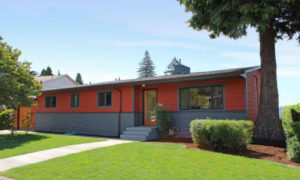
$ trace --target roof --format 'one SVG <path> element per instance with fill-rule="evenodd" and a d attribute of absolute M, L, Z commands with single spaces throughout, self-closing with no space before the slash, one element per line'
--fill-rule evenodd
<path fill-rule="evenodd" d="M 69 75 L 65 74 L 66 75 L 59 75 L 61 76 L 56 75 L 42 76 L 37 76 L 35 77 L 37 81 L 38 81 L 43 84 L 46 82 L 52 81 L 57 79 L 64 78 L 68 78 L 72 83 L 73 81 L 74 85 L 78 85 L 78 83 L 72 79 Z"/>
<path fill-rule="evenodd" d="M 37 76 L 35 77 L 37 81 L 45 83 L 44 82 L 54 79 L 55 79 L 60 76 L 52 75 L 48 75 L 50 76 Z"/>
<path fill-rule="evenodd" d="M 160 76 L 145 78 L 130 79 L 126 80 L 112 81 L 98 83 L 86 85 L 79 85 L 77 86 L 60 88 L 43 90 L 42 92 L 54 92 L 58 91 L 75 90 L 93 88 L 99 88 L 114 87 L 128 85 L 140 85 L 147 84 L 145 85 L 164 83 L 178 82 L 189 81 L 201 80 L 220 79 L 244 76 L 245 73 L 260 69 L 260 66 L 253 66 L 251 67 L 246 67 L 230 69 L 212 71 L 200 72 L 196 72 L 188 74 L 168 75 Z"/>

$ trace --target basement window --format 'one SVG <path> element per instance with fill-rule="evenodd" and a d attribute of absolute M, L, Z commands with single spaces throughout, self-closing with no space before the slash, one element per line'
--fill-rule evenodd
<path fill-rule="evenodd" d="M 101 107 L 111 107 L 112 105 L 112 92 L 110 91 L 100 91 L 102 92 L 98 92 L 98 106 Z"/>
<path fill-rule="evenodd" d="M 56 105 L 57 99 L 55 95 L 51 96 L 46 96 L 45 99 L 45 108 L 56 108 Z"/>
<path fill-rule="evenodd" d="M 80 95 L 78 94 L 71 94 L 71 107 L 74 108 L 78 108 L 80 103 Z"/>
<path fill-rule="evenodd" d="M 223 88 L 222 84 L 217 86 L 205 86 L 201 87 L 183 88 L 180 89 L 180 109 L 183 110 L 212 110 L 223 109 L 224 107 L 223 92 Z"/>

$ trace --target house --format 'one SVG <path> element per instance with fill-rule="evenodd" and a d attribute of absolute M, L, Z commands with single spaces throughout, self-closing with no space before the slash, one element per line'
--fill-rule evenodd
<path fill-rule="evenodd" d="M 121 135 L 121 138 L 128 139 L 145 140 L 158 138 L 157 133 L 157 124 L 155 116 L 153 113 L 154 108 L 157 103 L 163 104 L 171 115 L 172 127 L 181 137 L 189 137 L 189 123 L 196 118 L 205 118 L 245 120 L 249 119 L 255 121 L 258 111 L 258 106 L 260 90 L 260 66 L 256 67 L 251 67 L 221 70 L 204 72 L 189 73 L 189 68 L 181 68 L 186 69 L 185 73 L 163 76 L 106 82 L 94 84 L 52 89 L 46 89 L 42 91 L 42 95 L 38 97 L 38 106 L 35 115 L 35 127 L 37 131 L 64 132 L 72 132 L 80 134 L 84 134 L 116 137 Z"/>
<path fill-rule="evenodd" d="M 72 79 L 69 75 L 65 74 L 67 75 L 58 75 L 40 76 L 36 76 L 35 79 L 40 82 L 43 86 L 44 91 L 46 89 L 58 88 L 74 86 L 78 85 L 78 83 Z"/>
<path fill-rule="evenodd" d="M 58 75 L 60 76 L 54 75 L 50 75 L 48 76 L 36 76 L 35 79 L 43 85 L 43 90 L 55 88 L 68 87 L 76 86 L 79 84 L 73 80 L 69 75 Z M 17 109 L 19 110 L 15 112 L 15 125 L 16 129 L 22 129 L 22 127 L 25 121 L 29 120 L 27 119 L 32 119 L 31 125 L 31 129 L 34 129 L 35 123 L 34 121 L 35 117 L 35 116 L 36 106 L 28 107 L 22 106 Z M 33 97 L 34 99 L 37 97 Z"/>

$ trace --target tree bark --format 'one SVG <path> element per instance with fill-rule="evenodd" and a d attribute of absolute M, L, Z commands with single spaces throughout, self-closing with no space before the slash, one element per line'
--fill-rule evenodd
<path fill-rule="evenodd" d="M 276 64 L 275 45 L 275 34 L 272 25 L 269 27 L 264 30 L 264 31 L 259 33 L 260 41 L 260 47 L 261 69 L 261 86 L 258 115 L 257 119 L 255 123 L 254 134 L 255 139 L 263 140 L 278 141 L 283 141 L 284 139 L 283 131 L 281 122 L 279 119 L 278 90 L 277 87 Z"/>

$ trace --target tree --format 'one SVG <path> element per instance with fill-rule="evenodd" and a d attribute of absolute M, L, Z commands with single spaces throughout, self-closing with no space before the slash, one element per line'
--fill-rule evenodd
<path fill-rule="evenodd" d="M 18 61 L 18 59 L 21 53 L 19 50 L 13 48 L 6 43 L 1 41 L 1 35 L 0 37 L 0 72 L 7 75 L 0 77 L 0 105 L 3 105 L 9 109 L 15 109 L 19 106 L 28 106 L 32 105 L 32 100 L 29 96 L 38 96 L 42 87 L 41 86 L 38 81 L 35 80 L 34 76 L 30 74 L 31 72 L 31 63 L 26 61 L 22 62 Z"/>
<path fill-rule="evenodd" d="M 53 75 L 51 67 L 48 66 L 46 70 L 46 74 L 49 75 Z"/>
<path fill-rule="evenodd" d="M 192 17 L 188 22 L 191 27 L 197 30 L 206 30 L 210 32 L 210 37 L 213 38 L 223 35 L 236 39 L 247 34 L 247 29 L 250 27 L 255 28 L 259 35 L 260 47 L 261 71 L 261 90 L 258 116 L 255 124 L 254 137 L 258 139 L 269 140 L 284 140 L 283 132 L 280 120 L 279 120 L 278 97 L 276 69 L 275 44 L 276 40 L 286 37 L 292 39 L 298 32 L 298 41 L 300 42 L 300 0 L 262 0 L 258 1 L 240 0 L 226 0 L 222 1 L 216 0 L 179 0 L 180 4 L 184 4 L 187 12 L 192 12 Z"/>
<path fill-rule="evenodd" d="M 180 59 L 177 60 L 175 56 L 167 67 L 167 71 L 166 69 L 165 74 L 174 75 L 175 73 L 175 66 L 179 64 L 180 64 L 181 59 L 180 61 Z"/>
<path fill-rule="evenodd" d="M 81 85 L 83 84 L 83 81 L 80 73 L 77 73 L 76 80 L 77 83 Z"/>
<path fill-rule="evenodd" d="M 42 69 L 41 74 L 40 72 L 40 76 L 46 76 L 46 74 L 47 74 L 45 69 Z"/>
<path fill-rule="evenodd" d="M 49 67 L 48 65 L 46 69 L 42 69 L 40 76 L 52 76 L 53 75 L 52 70 L 50 66 Z"/>
<path fill-rule="evenodd" d="M 139 78 L 146 78 L 156 76 L 155 69 L 155 67 L 150 57 L 150 53 L 149 55 L 148 51 L 145 51 L 145 53 L 144 57 L 139 64 L 138 74 Z"/>
<path fill-rule="evenodd" d="M 14 124 L 13 112 L 20 106 L 31 106 L 33 102 L 30 97 L 34 96 L 38 96 L 42 87 L 38 81 L 36 81 L 33 75 L 31 75 L 32 72 L 30 66 L 32 64 L 26 61 L 22 62 L 18 61 L 18 59 L 21 53 L 19 50 L 13 48 L 6 43 L 1 41 L 2 39 L 0 35 L 0 82 L 1 86 L 0 87 L 0 128 L 8 128 L 12 130 L 12 134 L 13 136 Z"/>

